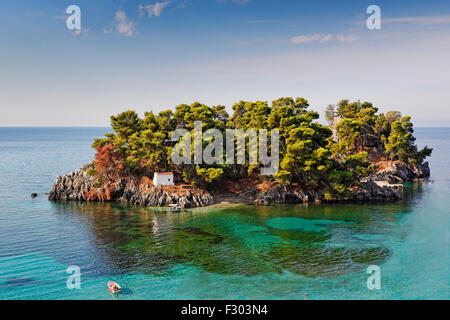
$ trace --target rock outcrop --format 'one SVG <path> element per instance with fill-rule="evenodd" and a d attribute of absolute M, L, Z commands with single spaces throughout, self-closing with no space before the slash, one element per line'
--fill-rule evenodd
<path fill-rule="evenodd" d="M 338 142 L 339 142 L 339 136 L 337 131 L 337 125 L 343 118 L 339 116 L 336 116 L 331 122 L 329 127 L 332 132 L 332 136 L 331 137 L 333 141 Z"/>
<path fill-rule="evenodd" d="M 93 168 L 92 164 L 88 164 L 75 171 L 63 176 L 58 176 L 49 193 L 49 200 L 68 200 L 91 201 L 115 201 L 132 204 L 146 206 L 167 206 L 176 204 L 183 208 L 203 207 L 214 203 L 213 197 L 207 192 L 202 190 L 160 186 L 153 186 L 149 180 L 137 179 L 130 177 L 118 179 L 117 181 L 103 183 L 99 186 L 96 186 L 96 179 L 88 174 L 87 170 Z"/>
<path fill-rule="evenodd" d="M 94 188 L 95 179 L 86 173 L 87 170 L 93 168 L 93 164 L 86 164 L 79 169 L 63 176 L 58 176 L 49 193 L 49 200 L 86 200 L 85 196 L 87 192 L 93 190 Z"/>
<path fill-rule="evenodd" d="M 252 188 L 244 192 L 242 192 L 238 195 L 240 199 L 252 201 L 256 204 L 264 205 L 278 203 L 293 203 L 308 202 L 320 199 L 323 197 L 319 192 L 311 191 L 306 191 L 300 188 L 296 188 L 291 186 L 286 186 L 279 184 L 272 184 L 267 191 L 262 191 L 257 188 Z"/>
<path fill-rule="evenodd" d="M 239 194 L 239 198 L 247 201 L 251 200 L 256 204 L 260 204 L 265 205 L 279 203 L 304 203 L 314 201 L 320 201 L 327 200 L 325 196 L 322 192 L 313 190 L 308 190 L 293 186 L 286 186 L 279 184 L 273 184 L 268 190 L 262 191 L 257 188 L 253 188 Z M 402 189 L 397 186 L 391 186 L 388 184 L 383 185 L 372 181 L 365 181 L 359 186 L 351 189 L 348 196 L 329 200 L 337 201 L 356 200 L 362 200 L 366 201 L 377 200 L 387 200 L 400 199 L 402 196 Z"/>
<path fill-rule="evenodd" d="M 379 184 L 374 181 L 369 180 L 361 183 L 361 186 L 354 189 L 351 193 L 354 200 L 379 200 L 400 199 L 402 196 L 403 186 L 393 185 L 392 186 L 387 183 Z"/>
<path fill-rule="evenodd" d="M 87 171 L 94 168 L 91 164 L 87 164 L 79 169 L 64 176 L 58 176 L 49 193 L 49 200 L 107 201 L 114 201 L 143 206 L 164 206 L 177 205 L 183 208 L 205 207 L 214 203 L 214 198 L 209 192 L 189 187 L 185 188 L 177 186 L 153 186 L 149 178 L 126 177 L 117 179 L 113 181 L 99 183 L 96 178 L 89 175 Z M 395 163 L 383 171 L 375 174 L 363 180 L 359 186 L 351 188 L 345 197 L 332 199 L 336 201 L 351 200 L 359 200 L 363 201 L 397 199 L 402 198 L 402 185 L 392 184 L 421 178 L 429 176 L 429 168 L 426 161 L 423 165 L 409 166 L 399 163 Z M 255 186 L 233 195 L 236 199 L 263 205 L 279 203 L 300 203 L 327 200 L 322 191 L 302 188 L 298 186 L 289 186 L 273 183 L 266 190 L 262 190 Z"/>
<path fill-rule="evenodd" d="M 425 162 L 421 164 L 410 165 L 399 162 L 395 162 L 383 170 L 375 173 L 369 177 L 369 180 L 377 181 L 381 181 L 385 180 L 391 183 L 402 183 L 406 181 L 420 181 L 425 179 L 430 176 L 430 172 L 429 163 Z"/>

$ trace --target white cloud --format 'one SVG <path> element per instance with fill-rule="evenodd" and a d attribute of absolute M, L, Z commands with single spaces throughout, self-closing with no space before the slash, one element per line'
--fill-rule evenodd
<path fill-rule="evenodd" d="M 381 22 L 384 23 L 404 23 L 425 24 L 431 25 L 434 24 L 450 24 L 450 15 L 441 15 L 439 16 L 428 16 L 398 17 L 386 18 L 382 18 Z"/>
<path fill-rule="evenodd" d="M 124 11 L 117 11 L 115 15 L 115 24 L 117 32 L 120 34 L 128 36 L 132 36 L 135 32 L 135 24 L 134 22 L 129 20 Z M 108 33 L 105 30 L 104 31 L 104 33 Z"/>
<path fill-rule="evenodd" d="M 290 38 L 289 41 L 290 42 L 294 44 L 298 44 L 314 42 L 324 43 L 329 41 L 333 36 L 332 34 L 327 34 L 313 33 L 315 34 L 303 35 L 302 35 Z"/>
<path fill-rule="evenodd" d="M 357 36 L 356 36 L 352 34 L 338 34 L 337 33 L 336 38 L 339 42 L 353 42 L 357 40 Z"/>
<path fill-rule="evenodd" d="M 316 42 L 320 43 L 324 43 L 329 42 L 329 41 L 334 39 L 338 41 L 338 42 L 347 43 L 353 42 L 357 40 L 359 38 L 355 35 L 353 34 L 338 34 L 334 35 L 329 33 L 329 34 L 314 33 L 314 34 L 301 35 L 293 37 L 289 39 L 288 38 L 288 42 L 295 44 L 300 44 Z"/>
<path fill-rule="evenodd" d="M 405 24 L 419 26 L 444 25 L 450 24 L 450 15 L 449 14 L 445 15 L 425 16 L 394 17 L 384 17 L 382 14 L 381 20 L 381 24 Z M 366 26 L 366 18 L 362 16 L 358 16 L 356 21 L 350 22 L 360 26 Z"/>
<path fill-rule="evenodd" d="M 164 8 L 168 6 L 169 2 L 170 1 L 166 1 L 164 2 L 157 2 L 153 4 L 149 5 L 139 5 L 138 10 L 139 8 L 139 16 L 143 16 L 145 12 L 146 12 L 149 18 L 155 17 L 159 17 L 161 14 Z"/>

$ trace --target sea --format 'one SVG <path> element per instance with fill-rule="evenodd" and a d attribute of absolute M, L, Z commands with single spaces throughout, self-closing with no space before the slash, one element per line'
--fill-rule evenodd
<path fill-rule="evenodd" d="M 91 147 L 92 140 L 111 130 L 103 127 L 64 128 L 50 127 L 0 127 L 0 299 L 229 299 L 289 299 L 293 300 L 340 299 L 449 299 L 450 133 L 450 128 L 415 128 L 416 144 L 435 148 L 430 159 L 431 177 L 429 182 L 405 184 L 403 200 L 356 203 L 310 204 L 292 204 L 265 206 L 241 205 L 221 205 L 172 213 L 160 208 L 147 208 L 113 203 L 51 202 L 46 196 L 57 176 L 68 173 L 93 160 L 95 152 Z M 109 279 L 122 285 L 122 293 L 112 295 L 106 290 Z"/>

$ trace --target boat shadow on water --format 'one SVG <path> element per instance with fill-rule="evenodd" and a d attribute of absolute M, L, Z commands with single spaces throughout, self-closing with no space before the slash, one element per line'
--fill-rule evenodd
<path fill-rule="evenodd" d="M 122 288 L 121 292 L 119 293 L 122 295 L 132 295 L 133 293 L 133 291 L 131 289 L 127 288 Z"/>

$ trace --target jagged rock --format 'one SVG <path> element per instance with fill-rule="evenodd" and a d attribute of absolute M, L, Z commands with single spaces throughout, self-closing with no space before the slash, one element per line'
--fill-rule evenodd
<path fill-rule="evenodd" d="M 425 162 L 421 164 L 417 164 L 411 165 L 399 162 L 395 162 L 385 169 L 377 172 L 370 176 L 368 180 L 377 181 L 388 181 L 391 183 L 401 183 L 407 181 L 413 181 L 425 179 L 430 176 L 430 172 L 429 163 Z"/>
<path fill-rule="evenodd" d="M 400 199 L 402 195 L 401 189 L 394 186 L 380 185 L 373 181 L 369 181 L 365 182 L 362 182 L 360 187 L 353 191 L 352 194 L 355 200 L 379 200 L 396 199 Z"/>
<path fill-rule="evenodd" d="M 149 206 L 168 206 L 172 204 L 176 204 L 183 208 L 189 208 L 210 205 L 214 203 L 214 199 L 208 192 L 192 190 L 184 190 L 180 193 L 167 191 L 161 186 L 156 187 L 146 184 L 141 186 L 133 177 L 119 179 L 113 183 L 107 183 L 98 188 L 95 187 L 95 178 L 87 174 L 88 169 L 93 168 L 93 164 L 86 164 L 78 170 L 63 176 L 58 176 L 49 193 L 49 200 L 68 200 L 91 201 L 105 201 L 105 200 L 122 202 L 136 205 Z"/>
<path fill-rule="evenodd" d="M 256 188 L 251 189 L 241 193 L 239 196 L 241 199 L 252 200 L 256 204 L 260 204 L 264 205 L 276 203 L 291 203 L 308 202 L 316 198 L 322 198 L 322 193 L 315 191 L 306 191 L 298 187 L 286 186 L 279 184 L 274 184 L 265 192 L 261 191 Z"/>
<path fill-rule="evenodd" d="M 413 170 L 415 173 L 417 178 L 429 178 L 430 176 L 430 172 L 429 163 L 427 162 L 425 162 L 421 164 L 416 164 L 413 166 Z"/>
<path fill-rule="evenodd" d="M 242 199 L 251 200 L 256 204 L 265 205 L 279 203 L 304 203 L 312 201 L 320 202 L 325 200 L 325 196 L 322 192 L 313 190 L 307 190 L 299 187 L 289 186 L 284 186 L 280 184 L 274 184 L 265 192 L 259 191 L 256 187 L 241 193 L 239 196 Z M 367 180 L 369 181 L 362 182 L 361 185 L 355 188 L 350 191 L 350 196 L 345 198 L 340 198 L 332 199 L 337 201 L 350 200 L 376 200 L 399 199 L 402 197 L 402 188 L 398 188 L 397 185 L 381 184 L 380 185 L 373 181 Z"/>
<path fill-rule="evenodd" d="M 50 191 L 48 196 L 49 200 L 85 200 L 85 196 L 86 192 L 94 188 L 94 178 L 88 175 L 86 172 L 88 169 L 93 168 L 93 164 L 87 164 L 82 167 L 76 171 L 63 176 L 58 176 Z"/>
<path fill-rule="evenodd" d="M 337 130 L 337 125 L 343 118 L 339 116 L 336 116 L 332 121 L 330 124 L 330 129 L 332 132 L 332 137 L 331 137 L 333 141 L 338 142 L 339 142 L 339 136 Z"/>
<path fill-rule="evenodd" d="M 93 164 L 87 164 L 79 169 L 66 175 L 57 177 L 48 195 L 49 200 L 107 201 L 115 201 L 144 206 L 164 206 L 177 205 L 182 208 L 204 207 L 213 204 L 214 200 L 210 193 L 201 190 L 191 189 L 181 189 L 174 191 L 174 189 L 142 183 L 135 177 L 126 177 L 104 183 L 100 187 L 96 187 L 96 178 L 86 173 L 88 169 L 93 168 Z M 412 179 L 429 175 L 428 163 L 414 166 L 409 166 L 399 163 L 395 163 L 387 169 L 363 180 L 359 186 L 351 189 L 349 197 L 333 200 L 364 200 L 399 199 L 402 195 L 402 189 L 388 183 L 397 183 Z M 276 203 L 297 203 L 326 200 L 324 194 L 319 190 L 306 189 L 296 186 L 286 186 L 274 182 L 266 191 L 262 191 L 255 186 L 237 195 L 239 199 L 265 205 Z M 386 183 L 377 183 L 384 180 Z"/>

